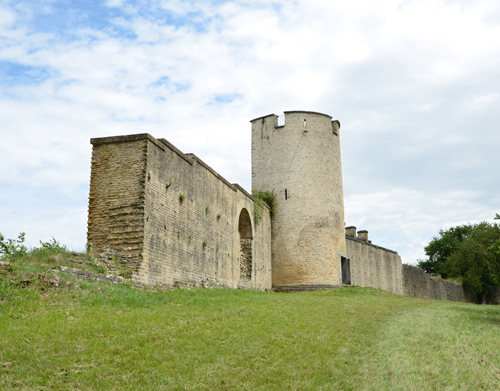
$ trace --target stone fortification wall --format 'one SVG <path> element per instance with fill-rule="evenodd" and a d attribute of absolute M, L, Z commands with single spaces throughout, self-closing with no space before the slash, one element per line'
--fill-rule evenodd
<path fill-rule="evenodd" d="M 91 140 L 93 147 L 91 171 L 87 241 L 93 245 L 94 252 L 103 252 L 107 249 L 119 249 L 120 253 L 134 261 L 132 267 L 137 268 L 142 261 L 144 234 L 144 180 L 146 172 L 147 156 L 147 135 L 123 136 L 95 139 Z"/>
<path fill-rule="evenodd" d="M 477 298 L 461 285 L 456 284 L 439 278 L 432 278 L 421 269 L 417 267 L 405 264 L 403 267 L 403 278 L 404 296 L 425 299 L 444 300 L 475 303 L 477 302 Z"/>
<path fill-rule="evenodd" d="M 344 214 L 338 121 L 332 121 L 330 116 L 318 113 L 302 111 L 287 111 L 282 119 L 274 114 L 252 120 L 252 190 L 272 191 L 276 192 L 276 204 L 272 227 L 273 286 L 280 290 L 294 286 L 303 288 L 340 286 L 341 282 L 340 269 L 341 256 L 345 256 L 346 248 L 344 230 Z"/>
<path fill-rule="evenodd" d="M 366 240 L 361 238 L 346 234 L 347 258 L 350 259 L 351 277 L 351 284 L 364 287 L 371 287 L 388 291 L 399 294 L 404 294 L 403 286 L 402 271 L 403 267 L 400 256 L 395 252 L 372 244 Z"/>
<path fill-rule="evenodd" d="M 120 254 L 124 253 L 135 261 L 133 279 L 137 284 L 156 285 L 167 288 L 173 286 L 217 286 L 242 287 L 262 290 L 271 288 L 271 255 L 270 216 L 266 209 L 262 221 L 256 222 L 254 216 L 254 202 L 251 196 L 240 187 L 229 183 L 194 155 L 184 154 L 164 139 L 158 140 L 147 134 L 93 139 L 94 150 L 92 164 L 91 197 L 89 203 L 89 224 L 88 239 L 98 251 L 113 250 Z M 117 240 L 121 232 L 123 238 Z"/>

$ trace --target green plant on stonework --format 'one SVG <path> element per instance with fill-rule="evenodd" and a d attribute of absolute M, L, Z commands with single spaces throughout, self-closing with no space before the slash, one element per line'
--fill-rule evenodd
<path fill-rule="evenodd" d="M 166 184 L 166 189 L 168 189 L 172 184 L 170 181 Z"/>
<path fill-rule="evenodd" d="M 92 259 L 93 257 L 93 244 L 89 242 L 89 243 L 86 244 L 86 249 L 85 247 L 86 252 L 85 252 L 89 259 Z"/>
<path fill-rule="evenodd" d="M 207 241 L 204 241 L 202 245 L 203 249 L 205 249 L 207 245 Z"/>
<path fill-rule="evenodd" d="M 132 267 L 128 267 L 126 262 L 122 263 L 121 258 L 122 257 L 113 256 L 112 259 L 114 266 L 115 270 L 117 271 L 119 276 L 121 276 L 125 279 L 127 279 L 131 277 L 134 271 Z"/>
<path fill-rule="evenodd" d="M 276 194 L 272 191 L 257 191 L 252 191 L 252 195 L 255 201 L 254 215 L 256 222 L 261 221 L 263 217 L 264 208 L 265 208 L 264 204 L 266 204 L 269 208 L 270 215 L 273 216 L 275 212 L 276 198 Z"/>
<path fill-rule="evenodd" d="M 50 241 L 46 242 L 40 241 L 41 246 L 33 248 L 28 252 L 26 257 L 34 261 L 39 262 L 44 262 L 54 264 L 59 264 L 63 263 L 71 258 L 73 253 L 71 253 L 65 245 L 61 245 L 53 236 Z"/>
<path fill-rule="evenodd" d="M 210 210 L 210 208 L 208 204 L 205 209 L 205 213 L 208 214 Z"/>
<path fill-rule="evenodd" d="M 217 216 L 217 220 L 219 221 L 221 217 L 221 216 L 220 212 Z"/>
<path fill-rule="evenodd" d="M 0 259 L 5 258 L 14 258 L 25 255 L 27 253 L 27 249 L 24 244 L 25 240 L 25 233 L 23 232 L 19 234 L 17 239 L 6 239 L 0 232 Z"/>
<path fill-rule="evenodd" d="M 41 245 L 41 249 L 56 252 L 64 252 L 68 251 L 67 247 L 65 245 L 61 245 L 53 236 L 50 241 L 46 242 L 39 241 Z"/>
<path fill-rule="evenodd" d="M 108 269 L 102 266 L 96 266 L 95 270 L 96 270 L 97 273 L 102 274 L 106 274 L 108 273 Z"/>
<path fill-rule="evenodd" d="M 182 192 L 179 196 L 179 200 L 180 204 L 184 204 L 183 203 L 185 199 L 184 193 L 183 195 Z"/>
<path fill-rule="evenodd" d="M 118 269 L 120 276 L 127 279 L 131 277 L 133 273 L 133 270 L 130 268 L 128 268 L 122 267 Z"/>

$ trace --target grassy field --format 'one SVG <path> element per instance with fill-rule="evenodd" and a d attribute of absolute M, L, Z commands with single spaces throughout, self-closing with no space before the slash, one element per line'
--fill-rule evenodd
<path fill-rule="evenodd" d="M 140 291 L 130 286 L 115 286 L 77 281 L 61 273 L 58 288 L 51 285 L 45 277 L 50 276 L 47 265 L 25 262 L 0 275 L 0 390 L 393 390 L 500 390 L 500 307 L 412 299 L 368 288 L 351 287 L 336 290 L 286 294 L 220 289 L 177 290 L 169 292 Z"/>

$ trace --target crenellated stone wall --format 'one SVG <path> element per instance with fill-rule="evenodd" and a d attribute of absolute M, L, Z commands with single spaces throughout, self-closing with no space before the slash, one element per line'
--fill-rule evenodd
<path fill-rule="evenodd" d="M 140 285 L 154 285 L 167 288 L 174 286 L 218 286 L 239 287 L 263 290 L 271 288 L 271 225 L 268 209 L 264 211 L 262 221 L 256 222 L 254 216 L 254 199 L 238 185 L 229 183 L 193 154 L 184 154 L 164 139 L 158 140 L 148 134 L 137 135 L 92 139 L 93 149 L 91 185 L 89 204 L 88 240 L 96 251 L 112 250 L 133 260 L 133 280 Z M 250 276 L 241 276 L 241 238 L 238 230 L 241 216 L 245 216 L 248 234 L 251 238 L 251 249 L 245 241 L 245 253 L 251 252 Z"/>
<path fill-rule="evenodd" d="M 383 248 L 372 244 L 366 239 L 346 234 L 347 258 L 350 258 L 351 278 L 351 284 L 364 287 L 371 287 L 388 291 L 399 294 L 403 294 L 402 264 L 400 256 L 394 251 Z"/>

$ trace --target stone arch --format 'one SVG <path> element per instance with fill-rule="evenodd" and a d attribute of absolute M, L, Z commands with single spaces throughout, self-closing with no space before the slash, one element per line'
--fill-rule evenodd
<path fill-rule="evenodd" d="M 247 209 L 243 208 L 240 213 L 238 227 L 240 238 L 240 277 L 242 278 L 251 279 L 252 271 L 252 247 L 253 235 L 251 218 Z"/>

